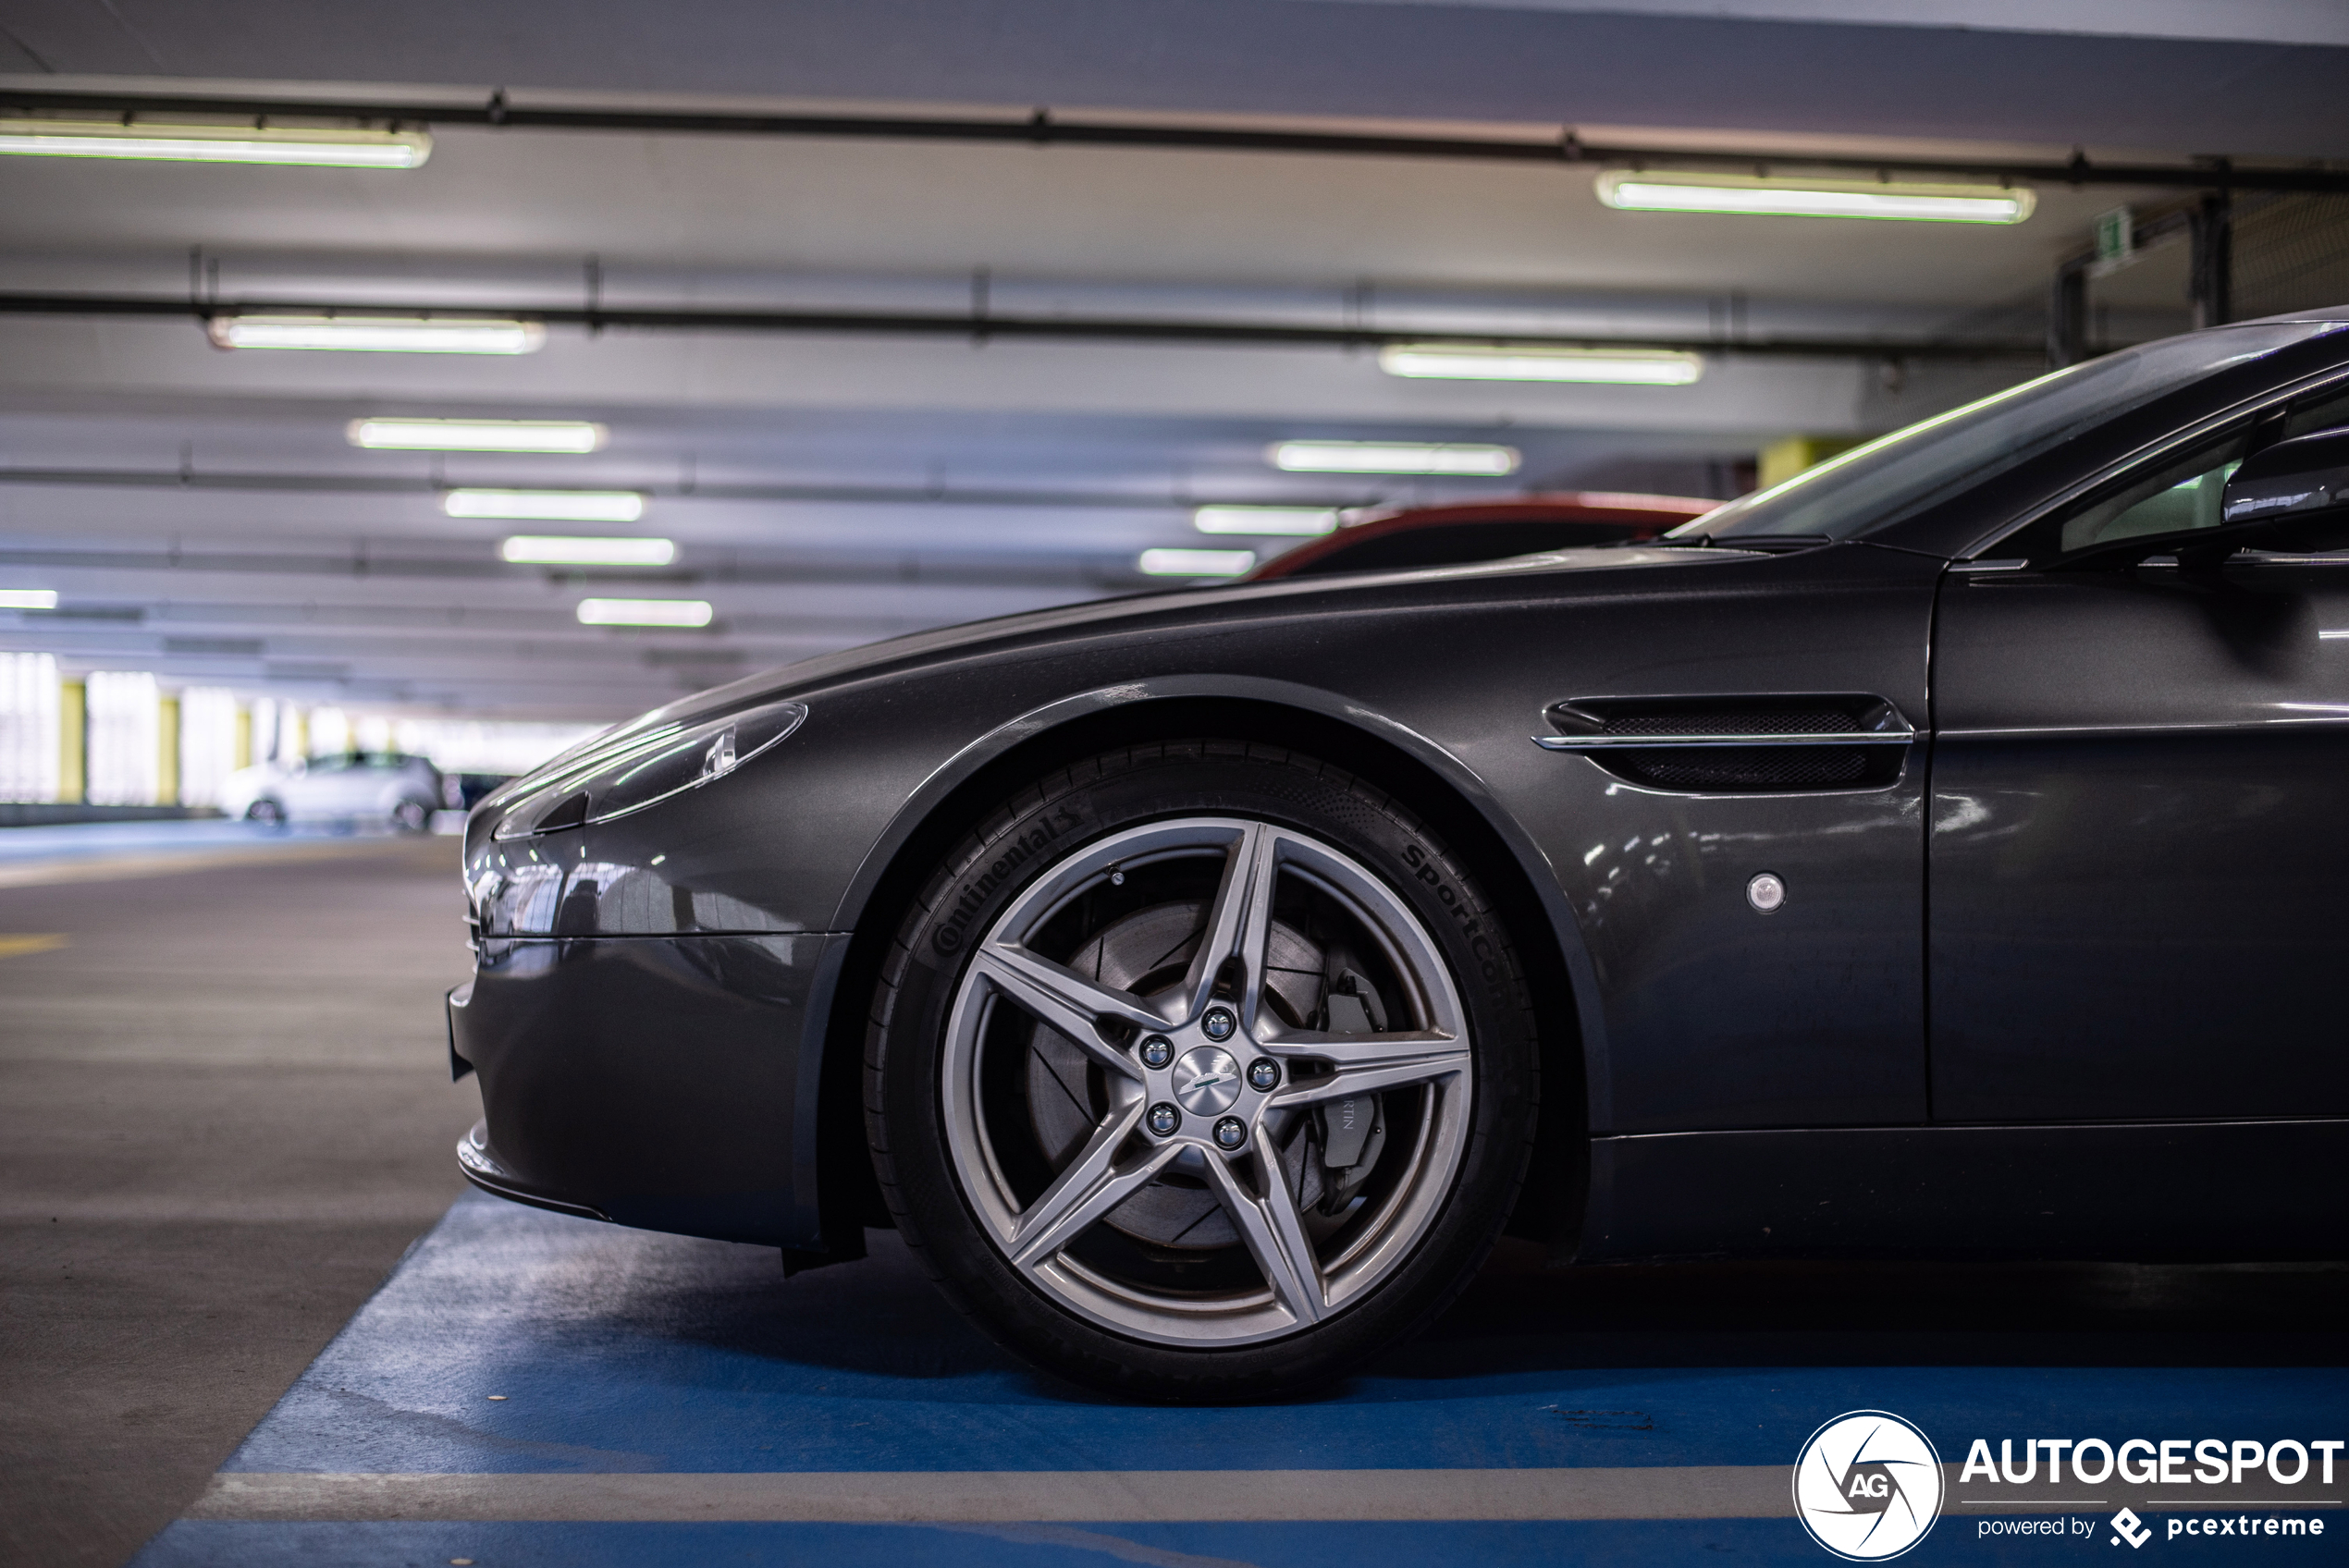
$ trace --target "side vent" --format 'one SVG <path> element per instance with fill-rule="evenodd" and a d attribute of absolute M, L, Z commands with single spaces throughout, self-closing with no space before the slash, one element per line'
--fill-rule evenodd
<path fill-rule="evenodd" d="M 1655 789 L 1691 793 L 1788 792 L 1884 788 L 1899 781 L 1916 734 L 1890 702 L 1868 694 L 1787 695 L 1744 697 L 1583 698 L 1556 704 L 1546 714 L 1557 733 L 1532 738 L 1543 749 L 1581 753 L 1617 778 Z"/>

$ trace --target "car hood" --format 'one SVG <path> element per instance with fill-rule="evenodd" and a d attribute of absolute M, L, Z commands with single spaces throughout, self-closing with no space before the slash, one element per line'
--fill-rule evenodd
<path fill-rule="evenodd" d="M 527 795 L 551 774 L 637 732 L 663 725 L 698 723 L 738 708 L 928 664 L 943 655 L 1069 637 L 1281 615 L 1343 614 L 1351 604 L 1417 588 L 1434 594 L 1456 594 L 1461 585 L 1489 583 L 1496 597 L 1508 593 L 1507 579 L 1727 565 L 1763 559 L 1765 553 L 1716 546 L 1606 545 L 1562 549 L 1482 563 L 1129 595 L 953 625 L 850 648 L 786 665 L 681 699 L 588 738 L 541 765 L 483 803 L 491 806 Z"/>
<path fill-rule="evenodd" d="M 793 695 L 934 660 L 941 655 L 1068 636 L 1283 614 L 1343 613 L 1350 603 L 1422 585 L 1441 593 L 1447 585 L 1490 582 L 1503 594 L 1506 580 L 1524 577 L 1716 566 L 1764 558 L 1763 554 L 1731 548 L 1604 545 L 1566 549 L 1466 565 L 1136 594 L 974 621 L 894 638 L 797 661 L 681 700 L 629 724 L 681 720 L 716 714 L 730 706 Z"/>

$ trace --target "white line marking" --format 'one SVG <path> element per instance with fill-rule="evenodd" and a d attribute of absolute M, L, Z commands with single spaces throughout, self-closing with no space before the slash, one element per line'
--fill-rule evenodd
<path fill-rule="evenodd" d="M 211 1520 L 675 1521 L 679 1520 L 990 1524 L 1328 1520 L 1511 1520 L 1767 1517 L 1788 1515 L 1789 1466 L 1737 1466 L 1517 1469 L 1072 1472 L 337 1474 L 221 1473 L 188 1515 Z"/>

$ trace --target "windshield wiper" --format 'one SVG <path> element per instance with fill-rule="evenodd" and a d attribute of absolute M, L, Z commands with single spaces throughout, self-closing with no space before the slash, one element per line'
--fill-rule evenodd
<path fill-rule="evenodd" d="M 1682 538 L 1660 537 L 1648 543 L 1656 546 L 1729 549 L 1768 554 L 1791 553 L 1823 546 L 1836 542 L 1832 535 L 1780 533 L 1722 537 L 1709 534 L 1694 535 Z"/>

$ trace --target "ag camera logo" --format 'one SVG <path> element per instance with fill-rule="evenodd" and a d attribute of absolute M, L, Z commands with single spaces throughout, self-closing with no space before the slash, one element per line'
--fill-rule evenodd
<path fill-rule="evenodd" d="M 1798 1517 L 1814 1540 L 1831 1554 L 1851 1562 L 1879 1562 L 1900 1556 L 1924 1538 L 1936 1522 L 1944 1500 L 1944 1476 L 1937 1452 L 1922 1430 L 1901 1417 L 1884 1411 L 1862 1410 L 1838 1416 L 1816 1430 L 1803 1445 L 1793 1472 L 1793 1498 Z"/>

